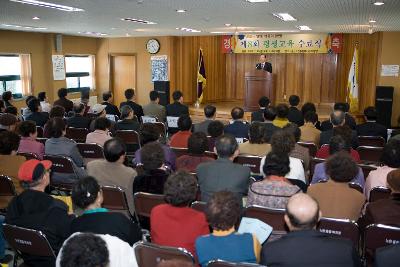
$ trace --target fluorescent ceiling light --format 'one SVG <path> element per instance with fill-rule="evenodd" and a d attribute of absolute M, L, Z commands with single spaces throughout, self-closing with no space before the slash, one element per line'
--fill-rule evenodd
<path fill-rule="evenodd" d="M 85 31 L 83 32 L 79 32 L 77 33 L 89 35 L 102 36 L 106 36 L 109 34 L 98 32 Z"/>
<path fill-rule="evenodd" d="M 8 1 L 15 2 L 25 4 L 27 4 L 42 7 L 50 8 L 59 10 L 64 11 L 71 12 L 75 12 L 84 11 L 84 10 L 79 8 L 68 6 L 52 3 L 34 0 L 10 0 Z"/>
<path fill-rule="evenodd" d="M 227 24 L 223 24 L 227 27 L 229 27 L 233 25 L 230 23 L 225 23 Z"/>
<path fill-rule="evenodd" d="M 122 21 L 126 21 L 138 23 L 143 24 L 158 24 L 155 22 L 153 22 L 145 20 L 132 18 L 121 18 Z"/>
<path fill-rule="evenodd" d="M 297 26 L 295 27 L 302 31 L 311 31 L 312 30 L 309 26 L 303 25 L 301 26 Z"/>
<path fill-rule="evenodd" d="M 247 2 L 254 3 L 266 3 L 271 1 L 269 0 L 246 0 Z"/>
<path fill-rule="evenodd" d="M 369 23 L 376 23 L 377 21 L 373 19 L 371 19 L 370 18 Z"/>
<path fill-rule="evenodd" d="M 184 9 L 183 9 L 177 9 L 176 12 L 179 13 L 184 13 L 188 11 Z"/>
<path fill-rule="evenodd" d="M 48 28 L 44 27 L 40 27 L 28 26 L 22 25 L 6 24 L 1 24 L 1 26 L 12 28 L 19 28 L 26 29 L 41 30 L 45 30 Z"/>
<path fill-rule="evenodd" d="M 189 32 L 197 33 L 198 32 L 202 32 L 199 30 L 188 28 L 183 27 L 181 28 L 175 28 L 178 30 Z"/>
<path fill-rule="evenodd" d="M 40 20 L 40 17 L 34 16 L 36 17 L 31 18 L 34 20 Z"/>
<path fill-rule="evenodd" d="M 209 32 L 212 34 L 233 34 L 233 32 L 220 32 L 217 31 L 213 32 Z"/>
<path fill-rule="evenodd" d="M 377 6 L 385 5 L 384 4 L 384 2 L 382 1 L 375 1 L 373 4 Z"/>
<path fill-rule="evenodd" d="M 284 21 L 297 21 L 297 19 L 292 16 L 288 13 L 273 13 L 274 16 Z"/>

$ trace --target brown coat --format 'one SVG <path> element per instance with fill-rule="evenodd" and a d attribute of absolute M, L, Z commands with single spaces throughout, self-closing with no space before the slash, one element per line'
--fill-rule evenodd
<path fill-rule="evenodd" d="M 320 140 L 320 135 L 321 131 L 316 128 L 312 123 L 305 123 L 304 125 L 300 127 L 301 133 L 300 141 L 305 142 L 310 142 L 314 143 L 318 146 L 319 146 Z"/>
<path fill-rule="evenodd" d="M 271 145 L 267 143 L 259 144 L 253 144 L 249 142 L 244 142 L 246 143 L 239 144 L 239 148 L 240 154 L 246 154 L 263 157 L 264 156 L 268 154 L 271 150 Z"/>
<path fill-rule="evenodd" d="M 336 182 L 330 179 L 327 182 L 314 184 L 309 187 L 307 193 L 318 201 L 321 212 L 323 217 L 327 217 L 343 219 L 357 220 L 360 216 L 360 214 L 365 202 L 365 198 L 363 194 L 359 192 L 355 189 L 349 187 L 348 183 L 342 183 Z"/>
<path fill-rule="evenodd" d="M 15 156 L 9 155 L 0 155 L 0 175 L 4 175 L 9 176 L 12 180 L 17 194 L 22 193 L 23 189 L 18 179 L 18 171 L 20 166 L 26 161 L 25 157 L 16 155 Z M 0 197 L 0 208 L 4 208 L 7 207 L 8 203 L 11 199 L 10 197 Z"/>

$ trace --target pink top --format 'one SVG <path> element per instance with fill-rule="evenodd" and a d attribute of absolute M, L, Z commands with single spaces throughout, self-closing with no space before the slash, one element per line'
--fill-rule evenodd
<path fill-rule="evenodd" d="M 18 152 L 27 153 L 33 153 L 41 160 L 43 159 L 44 151 L 45 151 L 44 144 L 41 143 L 30 137 L 21 137 L 20 143 L 19 145 Z"/>
<path fill-rule="evenodd" d="M 380 186 L 387 187 L 387 174 L 391 171 L 396 169 L 386 166 L 381 166 L 383 167 L 379 167 L 375 170 L 371 171 L 366 179 L 364 193 L 368 201 L 370 192 L 374 187 L 376 187 Z"/>
<path fill-rule="evenodd" d="M 86 143 L 95 143 L 101 146 L 104 146 L 104 143 L 108 140 L 112 138 L 109 134 L 109 132 L 107 131 L 99 130 L 95 130 L 95 131 L 88 134 L 86 138 Z"/>

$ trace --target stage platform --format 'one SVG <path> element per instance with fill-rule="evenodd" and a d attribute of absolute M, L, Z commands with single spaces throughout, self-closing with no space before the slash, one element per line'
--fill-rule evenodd
<path fill-rule="evenodd" d="M 203 109 L 205 105 L 209 104 L 214 105 L 217 109 L 217 119 L 227 123 L 231 118 L 231 114 L 230 116 L 231 109 L 237 106 L 243 108 L 243 101 L 226 101 L 228 102 L 208 103 L 202 103 L 198 108 L 194 104 L 189 106 L 189 111 L 193 121 L 193 124 L 204 120 L 204 113 Z M 328 120 L 331 110 L 332 112 L 333 105 L 323 105 L 317 106 L 317 111 L 320 121 Z M 251 112 L 245 112 L 245 118 L 248 122 L 251 120 Z M 356 121 L 360 121 L 363 119 L 361 115 L 356 115 Z"/>

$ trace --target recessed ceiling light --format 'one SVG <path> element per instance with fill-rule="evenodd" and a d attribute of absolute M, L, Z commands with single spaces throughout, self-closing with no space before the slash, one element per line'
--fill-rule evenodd
<path fill-rule="evenodd" d="M 202 31 L 194 29 L 183 27 L 181 28 L 175 28 L 178 30 L 189 32 L 197 32 L 195 33 L 200 32 Z"/>
<path fill-rule="evenodd" d="M 40 17 L 34 16 L 36 17 L 31 18 L 34 20 L 40 20 Z"/>
<path fill-rule="evenodd" d="M 132 18 L 121 18 L 122 21 L 126 21 L 138 23 L 143 24 L 158 24 L 155 22 L 153 22 L 145 20 Z"/>
<path fill-rule="evenodd" d="M 184 9 L 183 9 L 177 9 L 176 12 L 179 13 L 184 13 L 188 11 Z"/>
<path fill-rule="evenodd" d="M 274 16 L 284 21 L 297 21 L 297 19 L 292 16 L 288 13 L 273 13 Z"/>
<path fill-rule="evenodd" d="M 255 3 L 263 3 L 270 2 L 270 0 L 246 0 L 246 2 Z"/>
<path fill-rule="evenodd" d="M 113 27 L 111 28 L 109 29 L 111 30 L 115 30 L 117 29 Z"/>
<path fill-rule="evenodd" d="M 227 24 L 223 24 L 227 27 L 229 27 L 233 25 L 230 23 L 225 23 Z"/>
<path fill-rule="evenodd" d="M 34 0 L 10 0 L 8 1 L 15 2 L 25 4 L 33 5 L 42 7 L 55 9 L 63 11 L 71 12 L 75 12 L 84 11 L 84 10 L 79 8 L 63 5 L 47 2 L 40 1 Z"/>
<path fill-rule="evenodd" d="M 369 23 L 376 23 L 377 21 L 373 19 L 371 19 L 370 18 Z"/>
<path fill-rule="evenodd" d="M 222 32 L 217 31 L 213 32 L 209 32 L 212 34 L 227 34 L 225 35 L 233 34 L 233 32 Z"/>
<path fill-rule="evenodd" d="M 309 26 L 303 25 L 301 26 L 297 26 L 295 27 L 302 31 L 311 31 L 312 30 Z"/>
<path fill-rule="evenodd" d="M 300 32 L 297 30 L 261 30 L 257 31 L 246 31 L 244 32 L 255 33 L 276 33 L 291 32 Z"/>
<path fill-rule="evenodd" d="M 377 6 L 385 5 L 384 4 L 384 2 L 382 1 L 375 1 L 373 4 Z"/>

